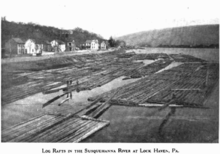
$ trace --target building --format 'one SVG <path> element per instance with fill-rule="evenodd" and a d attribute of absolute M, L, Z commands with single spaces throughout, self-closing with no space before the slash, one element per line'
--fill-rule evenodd
<path fill-rule="evenodd" d="M 26 54 L 25 48 L 24 44 L 25 46 L 25 41 L 21 40 L 23 39 L 17 38 L 13 38 L 9 40 L 8 40 L 5 45 L 5 49 L 6 53 L 11 54 L 9 55 L 22 54 Z"/>
<path fill-rule="evenodd" d="M 62 52 L 66 51 L 66 46 L 64 42 L 60 44 L 59 43 L 59 48 L 61 52 Z"/>
<path fill-rule="evenodd" d="M 91 43 L 91 50 L 98 50 L 99 48 L 99 44 L 98 40 L 92 40 Z"/>
<path fill-rule="evenodd" d="M 51 47 L 54 47 L 59 45 L 58 40 L 54 40 L 49 43 L 51 43 Z"/>
<path fill-rule="evenodd" d="M 24 47 L 25 45 L 25 49 L 27 53 L 28 54 L 36 54 L 35 48 L 36 44 L 35 43 L 32 39 L 29 39 L 26 41 Z"/>
<path fill-rule="evenodd" d="M 38 48 L 42 50 L 41 53 L 42 51 L 47 52 L 51 52 L 52 49 L 51 46 L 50 42 L 48 41 L 43 40 L 39 39 L 34 39 L 34 41 Z"/>
<path fill-rule="evenodd" d="M 76 49 L 75 42 L 73 39 L 72 41 L 68 42 L 67 41 L 66 47 L 66 51 L 74 51 Z"/>
<path fill-rule="evenodd" d="M 91 44 L 92 40 L 86 40 L 85 45 L 86 49 L 90 49 L 91 48 Z"/>
<path fill-rule="evenodd" d="M 39 41 L 34 40 L 32 39 L 28 39 L 25 43 L 24 47 L 25 46 L 26 53 L 29 54 L 33 55 L 37 55 L 42 53 L 43 47 L 42 43 Z"/>
<path fill-rule="evenodd" d="M 66 46 L 64 42 L 59 40 L 54 40 L 49 43 L 51 43 L 52 51 L 55 52 L 64 52 L 66 50 Z"/>
<path fill-rule="evenodd" d="M 107 48 L 107 42 L 106 41 L 102 41 L 100 45 L 100 49 L 102 50 L 106 50 Z"/>
<path fill-rule="evenodd" d="M 43 47 L 43 51 L 47 52 L 51 52 L 52 50 L 52 49 L 51 45 L 49 41 L 44 41 Z"/>
<path fill-rule="evenodd" d="M 80 44 L 80 49 L 82 50 L 86 49 L 86 44 L 84 43 L 85 44 Z"/>

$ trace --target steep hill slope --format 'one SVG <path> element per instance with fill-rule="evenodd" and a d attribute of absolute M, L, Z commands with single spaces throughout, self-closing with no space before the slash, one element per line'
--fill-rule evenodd
<path fill-rule="evenodd" d="M 201 45 L 205 46 L 214 45 L 218 45 L 219 43 L 219 25 L 202 25 L 200 26 L 190 26 L 186 27 L 170 28 L 159 30 L 155 30 L 142 32 L 131 34 L 116 38 L 116 39 L 125 41 L 127 45 L 134 46 L 155 46 L 153 47 L 160 46 L 197 46 Z"/>

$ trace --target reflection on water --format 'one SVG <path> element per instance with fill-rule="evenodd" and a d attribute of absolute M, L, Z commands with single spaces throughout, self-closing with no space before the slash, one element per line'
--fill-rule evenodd
<path fill-rule="evenodd" d="M 73 101 L 76 102 L 87 102 L 87 100 L 89 97 L 93 97 L 99 95 L 103 93 L 122 86 L 132 83 L 141 79 L 142 78 L 138 78 L 132 79 L 132 78 L 128 80 L 122 80 L 126 77 L 124 76 L 120 76 L 122 77 L 117 78 L 106 84 L 100 87 L 95 88 L 91 90 L 82 91 L 78 93 L 78 92 L 75 91 L 72 93 L 73 97 Z M 164 68 L 158 71 L 157 73 L 161 72 L 165 70 L 172 69 L 170 68 L 176 67 L 184 63 L 178 62 L 172 62 L 171 64 Z M 153 60 L 140 60 L 135 62 L 144 62 L 146 66 L 147 65 L 155 61 Z M 147 78 L 147 77 L 148 76 L 144 77 Z"/>
<path fill-rule="evenodd" d="M 160 139 L 158 135 L 158 128 L 163 120 L 165 114 L 166 116 L 168 112 L 170 111 L 166 109 L 160 112 L 154 116 L 150 116 L 153 111 L 154 113 L 155 109 L 156 108 L 132 107 L 120 106 L 116 106 L 112 105 L 110 109 L 105 112 L 100 118 L 102 119 L 109 120 L 111 124 L 107 127 L 98 132 L 84 141 L 85 142 L 150 142 L 148 141 L 154 142 L 158 142 Z"/>
<path fill-rule="evenodd" d="M 42 105 L 55 97 L 63 94 L 62 90 L 61 90 L 57 92 L 44 95 L 43 93 L 38 93 L 34 95 L 19 100 L 10 104 L 5 105 L 3 109 L 2 110 L 2 121 L 4 121 L 2 124 L 2 129 L 6 129 L 12 126 L 28 120 L 34 117 L 44 114 L 63 114 L 74 113 L 89 105 L 89 102 L 86 100 L 90 97 L 96 96 L 103 93 L 108 91 L 133 82 L 134 82 L 140 79 L 121 80 L 125 77 L 123 76 L 120 77 L 100 87 L 95 88 L 91 90 L 82 91 L 78 93 L 75 90 L 72 94 L 72 99 L 65 103 L 60 106 L 57 105 L 62 102 L 66 97 L 67 96 L 64 96 L 57 100 L 52 103 L 44 108 L 42 108 Z"/>
<path fill-rule="evenodd" d="M 156 61 L 157 60 L 136 60 L 133 62 L 143 62 L 145 67 L 147 65 L 148 65 Z"/>
<path fill-rule="evenodd" d="M 131 79 L 127 80 L 122 80 L 126 77 L 125 76 L 121 76 L 100 87 L 95 88 L 91 90 L 88 90 L 77 92 L 76 91 L 72 92 L 72 97 L 73 95 L 72 101 L 75 102 L 87 102 L 87 99 L 90 97 L 94 97 L 101 94 L 111 90 L 125 85 L 128 84 L 132 83 L 142 78 Z M 143 62 L 145 66 L 154 62 L 156 61 L 154 60 L 137 60 L 133 62 Z M 66 87 L 66 85 L 62 85 L 60 86 L 52 89 L 50 90 L 58 89 Z"/>
<path fill-rule="evenodd" d="M 157 72 L 155 73 L 159 73 L 165 70 L 167 70 L 178 66 L 184 63 L 180 62 L 174 62 L 176 61 L 173 62 L 164 68 L 160 70 Z"/>
<path fill-rule="evenodd" d="M 72 93 L 73 97 L 73 101 L 76 102 L 87 102 L 87 100 L 89 97 L 93 97 L 99 95 L 103 93 L 117 88 L 125 85 L 128 84 L 132 83 L 140 79 L 141 78 L 137 79 L 121 80 L 126 77 L 124 76 L 120 76 L 122 77 L 117 78 L 106 84 L 100 87 L 95 88 L 91 90 L 82 91 L 78 93 L 75 91 Z"/>

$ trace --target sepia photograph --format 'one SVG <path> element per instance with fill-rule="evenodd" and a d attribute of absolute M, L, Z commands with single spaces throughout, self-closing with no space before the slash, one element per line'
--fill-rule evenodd
<path fill-rule="evenodd" d="M 1 143 L 8 143 L 210 143 L 214 144 L 219 143 L 219 10 L 217 1 L 186 1 L 108 0 L 16 0 L 5 0 L 1 2 Z M 172 153 L 172 151 L 154 150 L 149 153 Z M 86 151 L 87 154 L 93 151 Z M 138 152 L 147 153 L 143 151 Z"/>

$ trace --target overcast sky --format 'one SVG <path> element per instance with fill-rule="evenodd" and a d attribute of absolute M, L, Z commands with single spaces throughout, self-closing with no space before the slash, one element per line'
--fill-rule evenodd
<path fill-rule="evenodd" d="M 180 26 L 184 26 L 202 24 L 214 24 L 219 23 L 219 6 L 218 0 L 181 0 L 183 1 L 175 0 L 122 0 L 1 0 L 1 16 L 6 16 L 6 19 L 10 21 L 22 22 L 26 23 L 31 22 L 37 23 L 43 25 L 66 29 L 73 29 L 77 27 L 99 34 L 107 39 L 111 36 L 116 37 L 136 32 Z"/>

